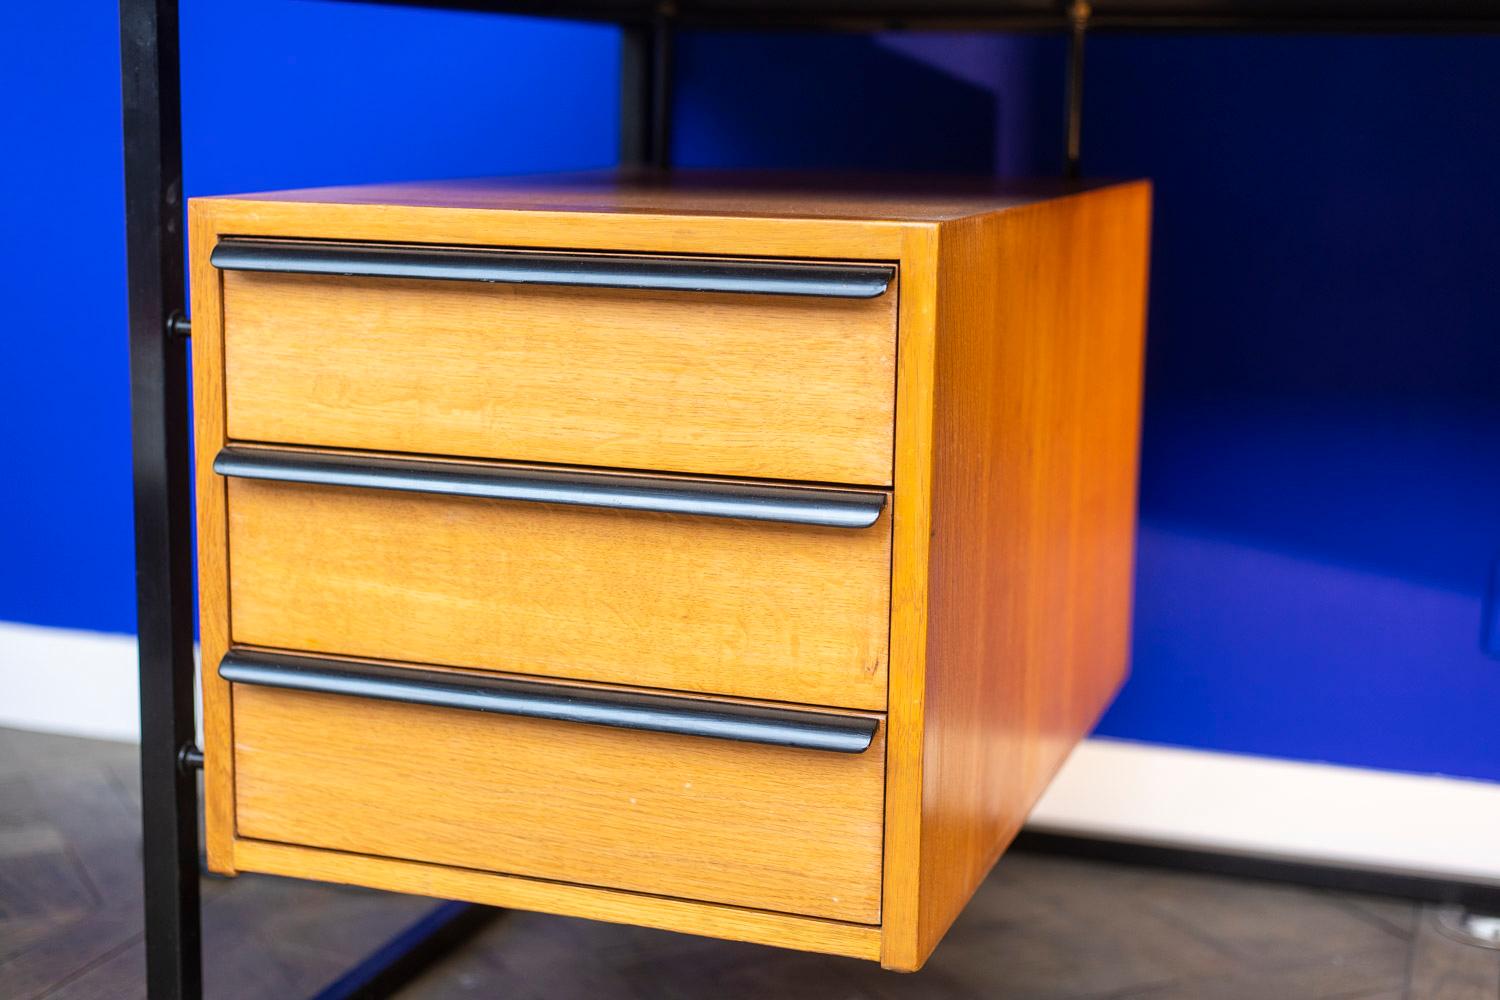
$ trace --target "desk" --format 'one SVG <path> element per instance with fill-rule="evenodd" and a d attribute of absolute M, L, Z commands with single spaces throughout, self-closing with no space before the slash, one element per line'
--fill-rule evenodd
<path fill-rule="evenodd" d="M 194 791 L 191 776 L 178 776 L 178 757 L 192 764 L 190 562 L 187 527 L 186 407 L 181 337 L 186 332 L 180 276 L 181 199 L 177 123 L 175 3 L 131 3 L 123 5 L 131 259 L 131 309 L 134 433 L 136 444 L 137 536 L 140 564 L 143 737 L 153 991 L 166 997 L 176 984 L 190 993 L 197 948 L 195 849 L 192 821 Z M 1382 26 L 1485 28 L 1487 16 L 1482 4 L 1421 5 L 1382 5 Z M 627 94 L 652 95 L 651 108 L 664 107 L 663 86 L 636 87 L 643 79 L 661 80 L 665 73 L 646 73 L 639 55 L 653 51 L 643 39 L 670 39 L 663 27 L 631 22 Z M 1187 22 L 1167 16 L 1159 23 L 1134 22 L 1134 27 L 1261 26 L 1262 22 L 1225 22 L 1207 13 Z M 626 137 L 640 150 L 648 121 L 665 124 L 637 101 Z M 1319 8 L 1329 19 L 1312 27 L 1349 24 L 1329 5 Z M 952 18 L 973 17 L 974 9 L 946 7 Z M 1057 6 L 1046 8 L 1047 24 L 1062 24 Z M 650 65 L 665 69 L 670 60 L 658 49 Z M 912 5 L 905 15 L 931 15 L 935 8 Z M 977 19 L 961 23 L 1007 25 L 1017 21 Z M 759 11 L 750 11 L 740 24 L 759 25 Z M 1096 27 L 1107 29 L 1102 7 Z M 619 8 L 633 17 L 637 8 Z"/>

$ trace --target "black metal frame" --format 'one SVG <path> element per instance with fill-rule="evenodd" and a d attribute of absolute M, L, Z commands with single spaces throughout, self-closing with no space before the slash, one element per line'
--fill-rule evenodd
<path fill-rule="evenodd" d="M 153 1000 L 194 1000 L 202 996 L 197 777 L 203 755 L 194 742 L 193 592 L 186 299 L 184 275 L 178 0 L 120 0 L 120 11 L 140 693 L 147 986 Z M 905 27 L 1064 31 L 1070 33 L 1065 170 L 1077 174 L 1080 161 L 1084 37 L 1098 30 L 1405 31 L 1500 32 L 1500 5 L 1490 0 L 1175 0 L 784 0 L 576 0 L 563 4 L 523 0 L 377 0 L 404 6 L 499 11 L 610 21 L 622 26 L 620 165 L 655 169 L 670 166 L 673 32 L 681 24 L 760 29 L 776 27 L 866 30 Z M 460 943 L 497 911 L 465 904 L 445 904 L 382 947 L 319 995 L 324 999 L 388 996 L 434 959 Z M 1223 855 L 1105 845 L 1101 849 L 1112 858 L 1234 870 L 1240 863 Z M 1317 866 L 1283 866 L 1276 877 L 1313 882 L 1341 877 Z M 1095 842 L 1071 838 L 1068 849 Z M 1376 891 L 1403 891 L 1383 882 Z"/>
<path fill-rule="evenodd" d="M 185 343 L 170 328 L 185 309 L 177 0 L 127 0 L 120 5 L 130 354 L 141 729 L 144 894 L 149 996 L 174 999 L 201 996 L 196 772 L 181 763 L 195 737 L 188 377 Z"/>

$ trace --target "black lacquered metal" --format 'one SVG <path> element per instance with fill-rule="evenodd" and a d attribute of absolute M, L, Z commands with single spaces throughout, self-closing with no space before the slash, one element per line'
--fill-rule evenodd
<path fill-rule="evenodd" d="M 197 774 L 179 766 L 180 751 L 194 739 L 193 582 L 188 362 L 184 343 L 168 334 L 185 309 L 177 0 L 120 0 L 120 25 L 126 242 L 141 736 L 140 746 L 146 991 L 153 1000 L 199 1000 L 202 990 L 197 791 Z"/>
<path fill-rule="evenodd" d="M 563 471 L 396 458 L 370 457 L 227 446 L 215 456 L 214 471 L 232 477 L 493 499 L 779 522 L 852 529 L 869 527 L 878 519 L 887 499 L 882 492 L 648 477 L 621 474 Z"/>
<path fill-rule="evenodd" d="M 1072 0 L 675 0 L 670 6 L 655 0 L 380 0 L 395 5 L 479 10 L 635 24 L 648 23 L 667 7 L 674 22 L 686 27 L 752 30 L 775 28 L 855 30 L 922 29 L 961 30 L 1066 30 Z M 1492 0 L 1092 0 L 1094 26 L 1099 30 L 1139 32 L 1185 31 L 1300 32 L 1408 31 L 1493 32 L 1500 30 L 1500 6 Z"/>
<path fill-rule="evenodd" d="M 378 948 L 363 960 L 315 995 L 311 1000 L 381 1000 L 395 996 L 433 964 L 467 943 L 504 911 L 476 904 L 461 902 L 446 902 L 440 904 Z"/>
<path fill-rule="evenodd" d="M 473 248 L 241 238 L 224 238 L 215 246 L 210 259 L 215 267 L 228 270 L 369 277 L 579 286 L 629 289 L 767 294 L 864 299 L 883 295 L 895 275 L 890 265 L 801 263 L 603 254 L 577 254 Z"/>
<path fill-rule="evenodd" d="M 455 709 L 841 753 L 862 753 L 870 747 L 879 722 L 870 717 L 755 706 L 701 699 L 590 688 L 479 675 L 234 649 L 219 664 L 219 675 L 230 682 Z"/>

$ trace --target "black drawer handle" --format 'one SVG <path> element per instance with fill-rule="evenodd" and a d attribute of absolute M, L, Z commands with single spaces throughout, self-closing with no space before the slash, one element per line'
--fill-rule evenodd
<path fill-rule="evenodd" d="M 548 252 L 410 245 L 243 238 L 222 238 L 211 253 L 210 262 L 222 270 L 575 286 L 629 289 L 768 294 L 864 299 L 884 295 L 896 273 L 890 265 L 806 263 Z"/>
<path fill-rule="evenodd" d="M 621 474 L 511 468 L 438 461 L 341 455 L 230 446 L 218 452 L 212 468 L 224 476 L 313 484 L 439 494 L 445 495 L 780 522 L 839 528 L 864 528 L 876 523 L 886 502 L 882 492 L 645 477 Z"/>
<path fill-rule="evenodd" d="M 234 649 L 220 661 L 219 676 L 236 683 L 550 720 L 842 753 L 862 753 L 869 748 L 879 724 L 877 718 L 755 706 L 692 698 L 596 689 L 484 676 Z"/>

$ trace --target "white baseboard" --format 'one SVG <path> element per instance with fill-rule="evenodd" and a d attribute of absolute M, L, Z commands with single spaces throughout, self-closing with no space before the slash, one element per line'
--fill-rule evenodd
<path fill-rule="evenodd" d="M 1500 883 L 1500 784 L 1297 762 L 1092 738 L 1076 750 L 1033 814 L 1030 829 L 1443 878 Z M 0 726 L 121 740 L 139 739 L 134 637 L 0 622 Z"/>
<path fill-rule="evenodd" d="M 1093 738 L 1077 748 L 1032 815 L 1029 829 L 1082 835 L 1439 878 L 1500 884 L 1500 784 L 1263 758 Z"/>
<path fill-rule="evenodd" d="M 134 741 L 139 739 L 139 711 L 135 636 L 0 622 L 0 726 L 99 738 Z"/>

